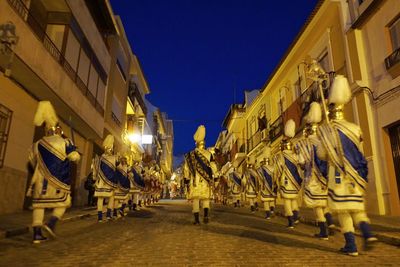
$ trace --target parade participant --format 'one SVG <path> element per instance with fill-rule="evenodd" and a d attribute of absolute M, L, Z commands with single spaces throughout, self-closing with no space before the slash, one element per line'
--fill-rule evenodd
<path fill-rule="evenodd" d="M 377 240 L 371 232 L 368 217 L 365 210 L 365 197 L 368 181 L 367 177 L 368 173 L 367 161 L 363 152 L 362 133 L 359 126 L 345 120 L 343 112 L 344 105 L 348 103 L 351 99 L 351 91 L 347 79 L 341 75 L 337 75 L 329 93 L 328 101 L 329 105 L 329 121 L 319 126 L 318 133 L 322 144 L 317 151 L 320 158 L 328 158 L 328 205 L 332 212 L 337 213 L 338 217 L 345 239 L 345 246 L 341 248 L 341 252 L 353 256 L 357 256 L 358 252 L 354 235 L 354 224 L 358 225 L 363 235 L 365 248 L 369 248 L 371 244 Z"/>
<path fill-rule="evenodd" d="M 274 215 L 275 202 L 276 198 L 276 181 L 272 178 L 274 178 L 273 173 L 273 166 L 270 162 L 269 158 L 266 158 L 261 161 L 261 165 L 257 170 L 259 174 L 260 179 L 259 183 L 260 185 L 259 196 L 260 194 L 260 199 L 263 203 L 264 210 L 266 214 L 264 218 L 269 219 Z"/>
<path fill-rule="evenodd" d="M 124 217 L 126 215 L 125 210 L 126 205 L 128 200 L 130 188 L 130 181 L 128 177 L 128 172 L 127 159 L 126 155 L 122 155 L 119 159 L 120 164 L 117 166 L 116 171 L 116 178 L 118 182 L 118 184 L 114 194 L 114 216 L 120 217 Z M 119 210 L 119 214 L 117 213 Z"/>
<path fill-rule="evenodd" d="M 259 176 L 253 165 L 251 163 L 247 163 L 247 168 L 243 176 L 243 180 L 242 180 L 245 192 L 245 197 L 247 198 L 245 199 L 249 201 L 250 208 L 252 213 L 254 213 L 256 209 L 255 207 L 255 203 L 257 198 L 258 190 L 258 186 Z"/>
<path fill-rule="evenodd" d="M 228 183 L 229 197 L 235 208 L 239 208 L 241 205 L 242 185 L 242 179 L 240 173 L 237 172 L 235 168 L 232 167 L 228 173 Z"/>
<path fill-rule="evenodd" d="M 284 133 L 284 137 L 281 143 L 281 152 L 278 153 L 276 157 L 274 171 L 274 178 L 277 182 L 279 187 L 279 193 L 283 199 L 284 205 L 285 215 L 288 219 L 288 228 L 294 228 L 294 224 L 298 223 L 299 218 L 298 213 L 299 211 L 297 199 L 301 188 L 302 180 L 297 168 L 298 162 L 298 156 L 294 153 L 291 139 L 295 136 L 295 122 L 291 119 L 286 122 Z"/>
<path fill-rule="evenodd" d="M 189 178 L 189 192 L 188 199 L 193 200 L 193 207 L 192 212 L 194 215 L 194 224 L 200 224 L 199 216 L 200 208 L 200 201 L 204 210 L 204 216 L 203 223 L 209 223 L 209 214 L 211 194 L 212 188 L 214 184 L 214 173 L 216 173 L 216 166 L 213 160 L 212 155 L 205 147 L 205 137 L 206 131 L 205 127 L 201 124 L 194 135 L 194 140 L 196 143 L 196 148 L 192 151 L 185 155 L 184 174 L 185 177 Z"/>
<path fill-rule="evenodd" d="M 299 164 L 304 168 L 304 195 L 303 199 L 307 207 L 313 208 L 320 231 L 315 237 L 325 240 L 328 240 L 328 231 L 327 226 L 330 228 L 334 228 L 332 216 L 327 206 L 328 193 L 327 182 L 327 162 L 320 159 L 317 156 L 316 150 L 320 143 L 316 133 L 319 124 L 321 120 L 321 108 L 319 104 L 315 102 L 311 103 L 309 112 L 305 118 L 307 124 L 303 132 L 303 138 L 298 141 L 297 146 L 299 154 Z"/>
<path fill-rule="evenodd" d="M 49 101 L 40 101 L 34 119 L 34 125 L 40 127 L 44 122 L 46 135 L 38 141 L 34 143 L 29 156 L 30 162 L 34 168 L 34 172 L 30 186 L 28 190 L 27 195 L 32 197 L 33 217 L 33 243 L 38 244 L 48 239 L 42 235 L 42 227 L 53 237 L 55 237 L 55 228 L 56 224 L 62 217 L 67 209 L 71 204 L 71 188 L 70 171 L 71 169 L 70 162 L 79 160 L 80 156 L 72 142 L 62 137 L 62 131 L 58 125 L 58 119 L 54 109 Z M 53 209 L 52 215 L 47 223 L 43 226 L 44 214 L 46 208 Z"/>
<path fill-rule="evenodd" d="M 113 154 L 114 138 L 112 135 L 108 135 L 103 142 L 103 146 L 105 151 L 99 159 L 96 155 L 94 165 L 93 174 L 96 181 L 95 188 L 95 195 L 98 199 L 97 203 L 98 217 L 98 222 L 103 222 L 103 204 L 105 199 L 108 200 L 106 217 L 109 221 L 111 218 L 111 213 L 114 206 L 114 192 L 117 187 L 118 183 L 115 175 L 117 163 L 117 157 Z"/>
<path fill-rule="evenodd" d="M 130 209 L 135 210 L 139 209 L 138 208 L 141 191 L 143 191 L 145 186 L 143 177 L 142 176 L 142 171 L 140 166 L 139 163 L 135 163 L 129 170 L 129 174 L 128 176 L 130 180 Z"/>

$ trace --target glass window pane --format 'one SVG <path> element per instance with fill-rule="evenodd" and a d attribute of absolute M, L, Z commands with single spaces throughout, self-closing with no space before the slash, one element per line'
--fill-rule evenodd
<path fill-rule="evenodd" d="M 99 79 L 98 86 L 97 98 L 97 102 L 104 108 L 105 105 L 104 104 L 106 87 L 104 83 L 103 83 L 101 79 Z"/>
<path fill-rule="evenodd" d="M 92 64 L 90 70 L 89 83 L 88 87 L 91 93 L 96 97 L 97 91 L 97 86 L 99 77 L 96 70 L 95 69 Z"/>
<path fill-rule="evenodd" d="M 77 39 L 73 33 L 71 32 L 73 31 L 69 31 L 67 41 L 65 53 L 65 57 L 68 63 L 70 64 L 74 71 L 76 71 L 76 67 L 77 69 L 79 55 L 80 45 Z"/>
<path fill-rule="evenodd" d="M 82 81 L 87 85 L 88 81 L 88 77 L 90 64 L 90 60 L 86 53 L 85 53 L 83 49 L 81 49 L 81 52 L 79 61 L 78 74 Z"/>
<path fill-rule="evenodd" d="M 64 34 L 65 30 L 65 25 L 58 25 L 48 24 L 46 28 L 46 33 L 54 44 L 55 44 L 58 50 L 61 51 L 63 43 Z"/>
<path fill-rule="evenodd" d="M 400 48 L 400 19 L 399 19 L 395 22 L 394 22 L 390 28 L 390 32 L 392 44 L 393 50 Z"/>
<path fill-rule="evenodd" d="M 112 112 L 117 118 L 121 123 L 122 120 L 122 111 L 121 104 L 120 104 L 115 96 L 113 96 L 112 108 Z"/>

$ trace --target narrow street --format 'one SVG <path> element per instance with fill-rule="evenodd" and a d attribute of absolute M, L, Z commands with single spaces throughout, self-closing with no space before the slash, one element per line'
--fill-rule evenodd
<path fill-rule="evenodd" d="M 213 209 L 210 225 L 192 226 L 191 206 L 184 200 L 164 201 L 135 213 L 130 213 L 128 217 L 112 222 L 98 224 L 94 216 L 84 219 L 59 225 L 59 239 L 38 245 L 31 245 L 31 235 L 27 234 L 9 239 L 0 240 L 0 266 L 284 266 L 288 265 L 311 266 L 333 266 L 396 265 L 400 260 L 399 248 L 381 243 L 377 244 L 375 250 L 366 252 L 362 251 L 358 257 L 340 255 L 337 250 L 343 243 L 343 238 L 339 233 L 328 241 L 320 241 L 311 237 L 316 228 L 301 224 L 292 231 L 285 228 L 286 222 L 283 218 L 277 217 L 270 221 L 263 220 L 261 212 L 252 215 L 246 208 L 235 209 L 216 205 Z M 358 243 L 361 251 L 362 244 L 359 238 Z"/>

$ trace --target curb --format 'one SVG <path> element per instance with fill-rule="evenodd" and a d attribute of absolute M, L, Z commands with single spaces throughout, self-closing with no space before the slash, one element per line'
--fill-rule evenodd
<path fill-rule="evenodd" d="M 385 234 L 376 233 L 375 235 L 378 239 L 378 241 L 384 243 L 394 246 L 400 246 L 400 237 L 396 237 Z M 310 219 L 306 217 L 300 216 L 300 222 L 309 225 L 316 226 L 316 222 L 314 219 Z M 276 216 L 277 215 L 285 218 L 285 217 L 282 211 L 275 211 Z M 341 229 L 337 227 L 333 228 L 336 232 L 341 232 Z M 362 235 L 361 233 L 356 231 L 355 234 L 357 236 L 362 237 Z"/>
<path fill-rule="evenodd" d="M 29 233 L 31 227 L 29 226 L 20 226 L 20 227 L 4 230 L 0 230 L 0 240 L 7 238 L 9 238 Z M 64 218 L 60 220 L 60 223 L 66 223 L 80 220 L 86 218 L 96 215 L 97 215 L 97 211 L 91 211 L 90 213 L 88 209 L 87 213 L 81 214 L 76 215 Z"/>

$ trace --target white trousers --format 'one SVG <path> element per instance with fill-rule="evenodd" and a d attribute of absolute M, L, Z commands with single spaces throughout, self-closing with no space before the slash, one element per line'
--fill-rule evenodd
<path fill-rule="evenodd" d="M 32 226 L 35 227 L 42 226 L 44 218 L 45 210 L 44 208 L 34 208 L 33 211 L 33 221 Z M 57 208 L 53 208 L 53 211 L 52 216 L 56 217 L 60 220 L 63 216 L 66 210 L 66 207 L 59 207 Z"/>
<path fill-rule="evenodd" d="M 103 197 L 98 197 L 97 204 L 97 211 L 103 211 L 103 203 L 105 198 Z M 114 207 L 114 197 L 110 197 L 109 199 L 108 197 L 108 201 L 107 208 L 109 209 L 113 209 Z"/>
<path fill-rule="evenodd" d="M 274 207 L 275 205 L 274 201 L 264 201 L 263 203 L 264 209 L 265 211 L 269 211 L 271 207 Z"/>
<path fill-rule="evenodd" d="M 293 216 L 293 211 L 297 211 L 299 210 L 298 205 L 297 199 L 289 199 L 285 198 L 283 199 L 284 205 L 285 216 Z"/>
<path fill-rule="evenodd" d="M 202 207 L 204 208 L 208 208 L 209 210 L 210 206 L 210 200 L 208 199 L 203 199 L 201 200 L 197 198 L 196 198 L 194 199 L 193 200 L 193 207 L 192 211 L 193 213 L 197 213 L 200 212 L 200 202 L 202 203 Z"/>
<path fill-rule="evenodd" d="M 314 210 L 316 218 L 316 221 L 319 222 L 326 222 L 325 214 L 331 211 L 329 209 L 328 207 L 315 207 Z"/>
<path fill-rule="evenodd" d="M 354 229 L 354 224 L 358 225 L 358 224 L 362 222 L 366 222 L 368 223 L 370 222 L 368 217 L 365 211 L 357 211 L 353 212 L 345 211 L 347 212 L 342 212 L 338 213 L 338 217 L 341 227 L 342 234 L 343 233 L 352 232 L 356 231 Z"/>

